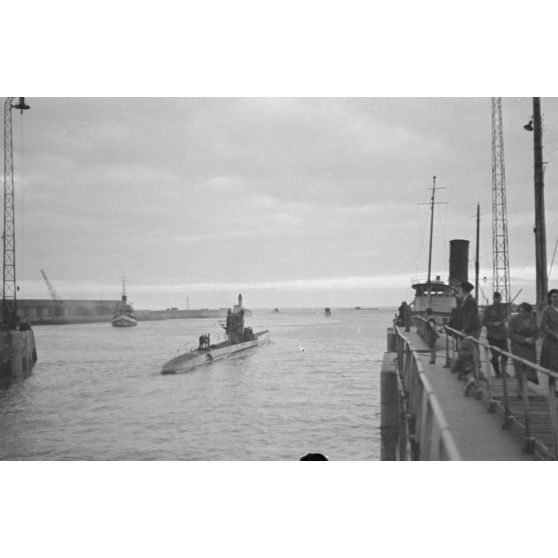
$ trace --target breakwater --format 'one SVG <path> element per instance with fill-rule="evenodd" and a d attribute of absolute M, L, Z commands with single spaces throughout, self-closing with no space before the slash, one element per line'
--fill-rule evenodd
<path fill-rule="evenodd" d="M 18 316 L 31 325 L 56 325 L 110 322 L 120 301 L 116 300 L 71 300 L 61 301 L 34 299 L 26 299 L 18 301 Z M 197 319 L 201 318 L 218 319 L 226 319 L 227 308 L 212 309 L 208 308 L 185 310 L 174 308 L 169 308 L 161 310 L 140 309 L 135 312 L 138 321 L 177 319 Z M 252 316 L 251 310 L 245 309 L 245 316 Z"/>

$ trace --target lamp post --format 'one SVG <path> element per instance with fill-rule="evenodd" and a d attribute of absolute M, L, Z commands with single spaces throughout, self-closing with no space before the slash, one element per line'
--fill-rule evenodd
<path fill-rule="evenodd" d="M 10 329 L 16 329 L 17 316 L 15 239 L 13 164 L 12 123 L 12 109 L 18 110 L 22 113 L 30 108 L 25 102 L 24 97 L 19 97 L 18 104 L 13 104 L 13 96 L 5 99 L 4 110 L 4 217 L 3 240 L 3 278 L 2 301 L 2 323 Z"/>
<path fill-rule="evenodd" d="M 548 285 L 546 243 L 545 209 L 544 202 L 544 167 L 542 149 L 542 127 L 541 106 L 539 97 L 533 97 L 533 119 L 523 128 L 528 131 L 533 131 L 534 143 L 534 181 L 535 203 L 535 226 L 534 230 L 535 236 L 536 258 L 536 297 L 537 315 L 540 317 L 542 310 L 546 305 L 547 299 Z"/>

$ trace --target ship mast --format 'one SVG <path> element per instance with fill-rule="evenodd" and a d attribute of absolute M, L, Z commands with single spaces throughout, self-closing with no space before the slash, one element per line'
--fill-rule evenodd
<path fill-rule="evenodd" d="M 479 289 L 479 247 L 480 225 L 480 203 L 477 204 L 476 229 L 476 243 L 475 266 L 475 300 L 478 305 Z"/>
<path fill-rule="evenodd" d="M 432 252 L 433 232 L 434 212 L 436 184 L 436 175 L 433 178 L 433 184 L 431 200 L 431 210 L 430 231 L 429 248 L 428 271 L 427 281 L 429 290 L 431 285 L 431 270 Z"/>
<path fill-rule="evenodd" d="M 441 188 L 436 186 L 436 176 L 433 176 L 433 184 L 430 205 L 431 210 L 430 229 L 429 251 L 428 268 L 427 285 L 429 296 L 429 305 L 431 301 L 432 288 L 431 285 L 431 272 L 432 256 L 433 234 L 434 212 L 434 206 L 440 203 L 446 203 L 444 202 L 435 202 L 435 193 L 437 189 L 443 189 L 444 187 Z"/>

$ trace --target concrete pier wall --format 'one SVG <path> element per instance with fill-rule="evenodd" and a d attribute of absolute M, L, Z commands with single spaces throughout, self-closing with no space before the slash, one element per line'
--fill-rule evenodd
<path fill-rule="evenodd" d="M 399 448 L 401 423 L 400 425 L 401 404 L 398 382 L 398 374 L 395 364 L 396 352 L 389 352 L 384 354 L 381 371 L 381 461 L 388 461 L 397 460 L 401 458 L 398 451 Z M 388 345 L 390 340 L 388 335 Z"/>
<path fill-rule="evenodd" d="M 33 330 L 15 331 L 0 331 L 0 380 L 10 380 L 24 377 L 30 374 L 33 366 L 37 360 L 37 355 Z"/>

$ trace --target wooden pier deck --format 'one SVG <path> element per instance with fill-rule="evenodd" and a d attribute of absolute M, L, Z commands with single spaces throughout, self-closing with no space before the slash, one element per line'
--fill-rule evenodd
<path fill-rule="evenodd" d="M 546 457 L 539 451 L 534 454 L 527 454 L 523 451 L 524 445 L 523 426 L 523 402 L 517 398 L 517 381 L 513 378 L 508 378 L 509 409 L 513 417 L 505 429 L 503 412 L 489 412 L 487 399 L 464 395 L 465 385 L 446 365 L 446 354 L 445 337 L 439 337 L 436 347 L 436 364 L 430 364 L 430 351 L 414 327 L 408 333 L 399 327 L 399 334 L 407 339 L 419 354 L 423 370 L 438 400 L 463 460 L 514 460 L 529 460 Z M 548 405 L 544 386 L 529 385 L 529 403 L 531 422 L 531 434 L 539 443 L 552 450 L 553 444 Z M 491 376 L 492 400 L 503 402 L 503 381 Z M 486 397 L 486 385 L 480 384 Z M 509 372 L 513 374 L 513 367 L 509 365 Z M 482 370 L 486 369 L 482 360 Z"/>

